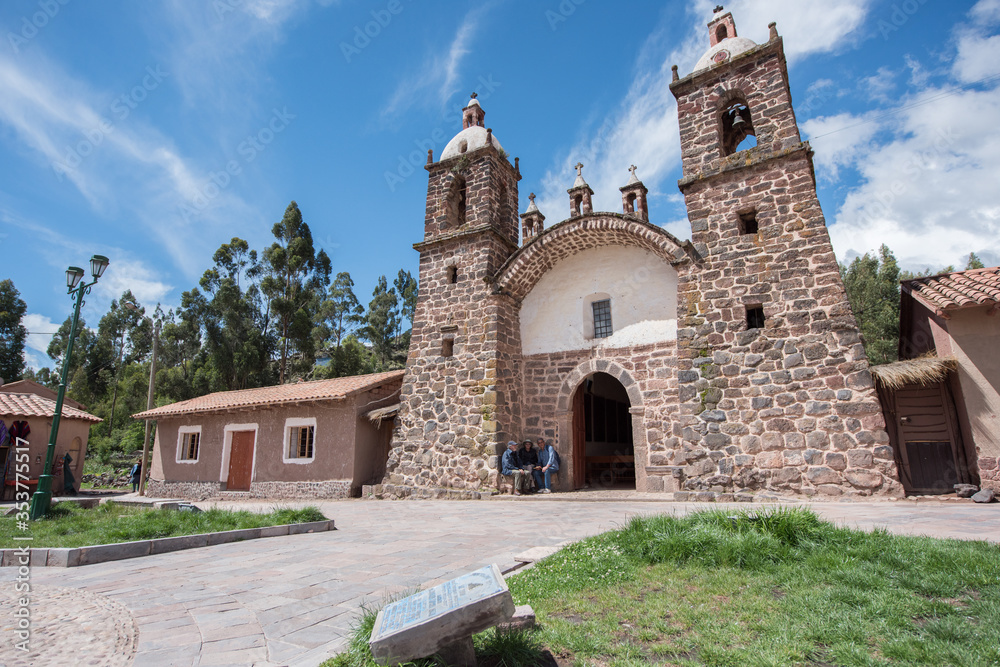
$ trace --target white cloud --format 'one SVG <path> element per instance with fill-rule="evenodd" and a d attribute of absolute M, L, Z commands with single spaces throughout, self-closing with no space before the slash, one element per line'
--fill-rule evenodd
<path fill-rule="evenodd" d="M 820 178 L 825 181 L 837 181 L 842 167 L 852 166 L 870 150 L 870 141 L 879 129 L 878 124 L 873 122 L 868 118 L 847 113 L 842 113 L 832 116 L 813 118 L 801 123 L 801 132 L 804 139 L 808 140 L 815 151 L 815 162 Z"/>
<path fill-rule="evenodd" d="M 44 366 L 48 366 L 51 362 L 47 354 L 47 349 L 54 333 L 58 330 L 60 323 L 56 323 L 46 316 L 35 313 L 26 313 L 22 321 L 23 325 L 28 329 L 29 333 L 26 339 L 25 354 L 26 363 L 29 367 L 36 370 Z"/>
<path fill-rule="evenodd" d="M 974 251 L 987 262 L 1000 264 L 1000 204 L 995 195 L 1000 169 L 994 158 L 1000 149 L 1000 136 L 995 130 L 996 109 L 1000 103 L 1000 86 L 939 98 L 932 103 L 904 110 L 883 122 L 887 129 L 894 129 L 894 139 L 869 152 L 856 165 L 862 177 L 861 184 L 849 191 L 830 231 L 838 257 L 842 260 L 875 249 L 884 242 L 891 248 L 904 268 L 917 269 L 953 264 L 963 266 L 963 258 Z M 941 95 L 941 89 L 927 89 L 908 103 L 916 103 Z"/>
<path fill-rule="evenodd" d="M 616 211 L 622 207 L 618 188 L 628 180 L 628 166 L 633 163 L 639 167 L 638 175 L 650 190 L 650 198 L 674 189 L 674 183 L 664 181 L 680 161 L 679 133 L 675 100 L 669 90 L 672 63 L 677 63 L 682 77 L 690 72 L 694 64 L 709 46 L 707 24 L 713 14 L 714 0 L 699 0 L 691 6 L 692 26 L 680 46 L 650 66 L 644 66 L 631 83 L 628 95 L 602 125 L 589 136 L 555 159 L 542 180 L 538 207 L 555 222 L 569 213 L 566 189 L 573 183 L 573 165 L 580 160 L 586 165 L 584 176 L 595 192 L 594 209 Z M 777 20 L 779 30 L 785 37 L 786 53 L 790 61 L 810 54 L 830 51 L 843 45 L 866 16 L 873 0 L 845 0 L 834 5 L 803 3 L 799 0 L 735 0 L 725 8 L 733 12 L 739 34 L 759 42 L 768 40 L 768 23 Z M 662 29 L 653 32 L 637 61 L 646 64 L 661 37 Z M 811 104 L 817 107 L 833 92 L 818 89 Z"/>
<path fill-rule="evenodd" d="M 452 39 L 445 50 L 431 54 L 422 61 L 417 71 L 408 73 L 402 77 L 391 97 L 381 113 L 382 119 L 390 121 L 398 117 L 414 106 L 423 102 L 429 97 L 444 106 L 457 89 L 457 82 L 461 65 L 464 59 L 470 52 L 470 45 L 486 12 L 491 8 L 491 4 L 485 4 L 470 11 L 466 14 Z"/>
<path fill-rule="evenodd" d="M 859 84 L 861 89 L 867 93 L 870 99 L 884 103 L 891 101 L 891 95 L 896 88 L 896 73 L 888 67 L 883 66 L 879 68 L 875 74 L 869 77 L 862 78 Z"/>

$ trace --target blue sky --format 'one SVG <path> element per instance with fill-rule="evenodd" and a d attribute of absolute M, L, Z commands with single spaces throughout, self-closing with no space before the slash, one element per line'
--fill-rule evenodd
<path fill-rule="evenodd" d="M 71 312 L 62 274 L 68 264 L 85 265 L 93 252 L 110 256 L 112 264 L 83 309 L 89 324 L 95 325 L 111 300 L 130 288 L 144 305 L 174 306 L 209 265 L 214 249 L 238 235 L 260 250 L 271 242 L 270 229 L 293 198 L 336 271 L 350 271 L 365 303 L 379 275 L 418 269 L 413 243 L 421 239 L 427 179 L 422 165 L 428 147 L 438 153 L 461 127 L 460 110 L 475 90 L 499 141 L 521 164 L 520 210 L 534 191 L 549 225 L 566 217 L 574 163 L 582 161 L 599 210 L 620 210 L 620 193 L 632 162 L 650 190 L 651 219 L 682 238 L 691 236 L 676 182 L 681 174 L 676 109 L 667 85 L 673 63 L 686 75 L 707 47 L 712 1 L 497 0 L 471 3 L 406 0 L 161 0 L 157 1 L 5 0 L 0 8 L 0 278 L 13 278 L 28 306 L 30 331 L 51 332 Z M 820 197 L 840 261 L 888 243 L 906 269 L 963 265 L 972 250 L 989 265 L 1000 265 L 1000 130 L 1000 0 L 974 2 L 847 0 L 826 4 L 793 0 L 748 0 L 730 3 L 741 36 L 765 42 L 772 19 L 784 39 L 798 121 L 815 150 Z M 31 335 L 28 352 L 31 365 L 46 363 L 47 335 Z"/>

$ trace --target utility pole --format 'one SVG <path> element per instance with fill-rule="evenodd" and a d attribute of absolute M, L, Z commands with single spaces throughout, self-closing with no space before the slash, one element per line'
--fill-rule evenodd
<path fill-rule="evenodd" d="M 160 331 L 160 322 L 156 321 L 154 325 L 153 341 L 147 404 L 147 410 L 151 410 L 154 406 L 154 389 L 157 359 L 158 343 L 158 339 Z M 148 465 L 150 441 L 152 425 L 152 421 L 148 419 L 145 422 L 145 433 L 141 466 L 140 478 L 139 495 L 144 497 Z"/>

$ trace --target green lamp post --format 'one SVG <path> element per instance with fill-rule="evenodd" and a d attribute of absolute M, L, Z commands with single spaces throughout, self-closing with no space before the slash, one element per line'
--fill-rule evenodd
<path fill-rule="evenodd" d="M 74 341 L 84 297 L 99 280 L 109 264 L 109 259 L 101 255 L 94 255 L 89 262 L 93 281 L 89 283 L 82 282 L 85 273 L 83 268 L 70 266 L 67 270 L 66 275 L 68 292 L 76 303 L 66 351 L 64 358 L 51 431 L 43 473 L 39 478 L 37 489 L 33 495 L 30 510 L 30 519 L 35 520 L 44 516 L 50 507 L 52 494 L 52 477 L 51 472 L 54 461 L 56 443 L 61 417 Z"/>

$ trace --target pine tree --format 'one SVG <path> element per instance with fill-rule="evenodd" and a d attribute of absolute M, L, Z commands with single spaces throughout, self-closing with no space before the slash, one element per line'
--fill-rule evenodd
<path fill-rule="evenodd" d="M 973 252 L 968 255 L 967 263 L 965 268 L 966 270 L 981 269 L 986 267 L 976 254 L 976 253 Z"/>
<path fill-rule="evenodd" d="M 361 333 L 362 337 L 372 345 L 372 351 L 376 359 L 379 370 L 386 370 L 390 368 L 394 350 L 394 344 L 399 324 L 398 305 L 398 298 L 394 291 L 389 289 L 386 277 L 382 275 L 379 279 L 365 317 L 366 324 Z"/>
<path fill-rule="evenodd" d="M 0 282 L 0 376 L 6 383 L 21 379 L 25 367 L 24 352 L 27 330 L 23 323 L 23 319 L 27 309 L 26 302 L 22 299 L 12 280 L 6 279 Z"/>
<path fill-rule="evenodd" d="M 894 256 L 887 246 L 882 245 L 877 256 L 870 254 L 855 258 L 849 267 L 841 266 L 841 272 L 850 305 L 858 322 L 865 350 L 870 362 L 874 365 L 888 363 L 898 359 L 900 301 L 899 290 L 899 269 Z"/>
<path fill-rule="evenodd" d="M 417 291 L 418 287 L 417 282 L 409 272 L 401 269 L 394 283 L 394 288 L 400 300 L 400 326 L 404 318 L 410 324 L 411 329 L 413 325 L 413 319 L 417 302 Z"/>
<path fill-rule="evenodd" d="M 287 208 L 281 222 L 275 224 L 271 231 L 277 240 L 262 254 L 269 274 L 261 282 L 261 289 L 269 299 L 269 309 L 277 320 L 280 346 L 279 383 L 284 383 L 288 376 L 288 360 L 292 352 L 299 351 L 303 357 L 303 365 L 311 368 L 314 359 L 313 322 L 320 303 L 316 295 L 329 284 L 330 263 L 325 251 L 315 252 L 310 229 L 303 219 L 296 202 L 292 201 Z"/>

